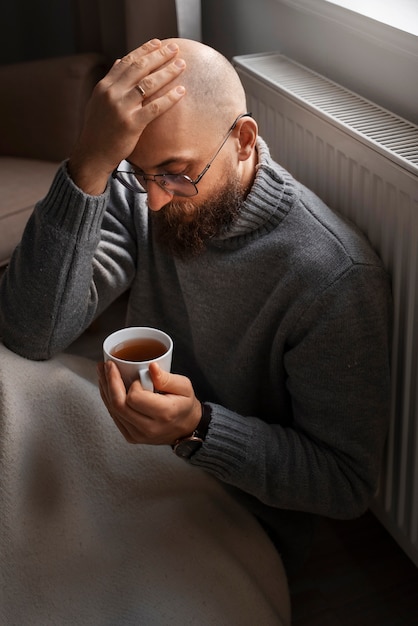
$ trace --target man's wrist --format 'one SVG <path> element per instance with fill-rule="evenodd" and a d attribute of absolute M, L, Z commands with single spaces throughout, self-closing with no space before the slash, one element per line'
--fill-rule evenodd
<path fill-rule="evenodd" d="M 193 454 L 202 446 L 206 438 L 212 416 L 211 405 L 204 403 L 201 404 L 202 410 L 201 418 L 197 426 L 191 435 L 177 439 L 171 446 L 176 455 L 182 458 L 190 459 Z"/>
<path fill-rule="evenodd" d="M 103 170 L 99 169 L 96 164 L 81 161 L 72 155 L 67 162 L 67 171 L 70 177 L 78 188 L 82 190 L 85 194 L 92 195 L 101 195 L 105 192 L 110 174 L 103 173 Z"/>

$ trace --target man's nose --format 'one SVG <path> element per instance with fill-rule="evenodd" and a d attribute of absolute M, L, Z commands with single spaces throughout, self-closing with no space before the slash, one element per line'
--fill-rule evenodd
<path fill-rule="evenodd" d="M 172 193 L 165 190 L 161 187 L 154 181 L 148 181 L 147 185 L 148 203 L 150 210 L 154 211 L 158 211 L 174 198 Z"/>

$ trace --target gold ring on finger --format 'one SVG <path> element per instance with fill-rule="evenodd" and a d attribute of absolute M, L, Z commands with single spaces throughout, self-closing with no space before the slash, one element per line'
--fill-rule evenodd
<path fill-rule="evenodd" d="M 135 89 L 138 91 L 142 98 L 146 97 L 145 96 L 145 92 L 142 86 L 138 84 L 136 86 L 135 84 Z"/>

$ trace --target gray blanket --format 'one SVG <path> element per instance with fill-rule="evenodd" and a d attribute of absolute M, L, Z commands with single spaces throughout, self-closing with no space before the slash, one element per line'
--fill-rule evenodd
<path fill-rule="evenodd" d="M 168 447 L 131 446 L 124 441 L 104 408 L 97 389 L 95 363 L 85 358 L 65 354 L 47 362 L 34 363 L 19 357 L 0 345 L 0 623 L 9 626 L 155 625 L 244 626 L 282 626 L 290 623 L 288 590 L 281 560 L 256 521 L 209 476 L 175 457 Z"/>

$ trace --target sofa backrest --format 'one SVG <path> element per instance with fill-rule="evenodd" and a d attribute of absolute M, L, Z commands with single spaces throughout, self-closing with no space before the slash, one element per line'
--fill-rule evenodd
<path fill-rule="evenodd" d="M 2 122 L 2 131 L 0 135 L 0 155 L 55 161 L 60 161 L 67 158 L 81 129 L 85 107 L 95 85 L 106 72 L 104 57 L 95 53 L 87 53 L 0 66 L 0 118 Z"/>

